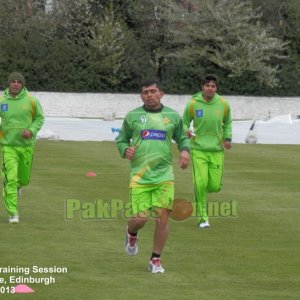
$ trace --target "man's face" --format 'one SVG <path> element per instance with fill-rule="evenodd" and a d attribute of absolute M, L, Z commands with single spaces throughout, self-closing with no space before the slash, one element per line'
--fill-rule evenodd
<path fill-rule="evenodd" d="M 212 99 L 217 90 L 217 86 L 215 82 L 214 81 L 210 81 L 202 85 L 203 96 L 205 100 L 209 100 L 208 101 Z"/>
<path fill-rule="evenodd" d="M 146 108 L 151 110 L 155 110 L 160 108 L 161 106 L 161 98 L 162 98 L 164 94 L 163 91 L 159 90 L 155 83 L 147 88 L 146 86 L 142 87 L 141 93 L 141 97 L 143 101 Z"/>
<path fill-rule="evenodd" d="M 13 80 L 9 82 L 9 91 L 10 95 L 14 97 L 18 95 L 21 91 L 23 87 L 23 85 L 21 81 L 19 80 Z"/>

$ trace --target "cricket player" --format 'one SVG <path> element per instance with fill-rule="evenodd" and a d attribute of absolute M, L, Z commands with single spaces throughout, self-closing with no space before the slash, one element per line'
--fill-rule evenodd
<path fill-rule="evenodd" d="M 39 102 L 36 98 L 29 94 L 25 86 L 25 79 L 21 73 L 13 72 L 8 76 L 8 88 L 4 90 L 4 94 L 0 99 L 0 116 L 1 120 L 0 131 L 0 140 L 2 155 L 3 197 L 5 206 L 9 216 L 9 223 L 14 224 L 19 223 L 18 204 L 18 199 L 22 187 L 29 184 L 31 171 L 34 147 L 37 132 L 40 130 L 44 122 L 44 118 L 43 111 Z"/>
<path fill-rule="evenodd" d="M 220 191 L 221 187 L 224 162 L 224 149 L 230 149 L 232 136 L 232 122 L 230 106 L 224 98 L 217 94 L 217 79 L 215 75 L 206 75 L 202 81 L 202 91 L 195 94 L 187 104 L 184 111 L 183 117 L 184 127 L 188 136 L 191 138 L 191 154 L 193 170 L 194 193 L 199 219 L 198 228 L 209 228 L 210 226 L 208 218 L 206 200 L 206 194 Z M 193 131 L 189 129 L 192 122 L 193 126 Z"/>
<path fill-rule="evenodd" d="M 132 216 L 127 225 L 125 240 L 125 250 L 129 256 L 138 254 L 138 232 L 145 224 L 149 216 L 149 212 L 153 210 L 156 212 L 156 223 L 154 235 L 153 249 L 148 266 L 149 271 L 153 273 L 164 273 L 160 258 L 169 232 L 169 228 L 168 221 L 172 206 L 174 195 L 174 180 L 172 162 L 172 140 L 176 141 L 180 152 L 179 159 L 179 164 L 182 169 L 188 168 L 190 147 L 189 140 L 184 131 L 182 120 L 176 111 L 163 105 L 161 101 L 164 94 L 160 84 L 157 80 L 149 80 L 141 83 L 141 98 L 144 105 L 135 109 L 127 114 L 125 118 L 119 135 L 117 139 L 117 144 L 121 157 L 125 158 L 131 161 L 129 196 L 132 212 Z"/>

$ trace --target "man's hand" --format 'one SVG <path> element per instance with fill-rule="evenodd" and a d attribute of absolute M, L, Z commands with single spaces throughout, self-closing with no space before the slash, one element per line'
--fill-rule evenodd
<path fill-rule="evenodd" d="M 23 130 L 21 134 L 23 138 L 28 139 L 32 138 L 33 135 L 31 131 L 27 129 L 26 129 L 24 130 Z"/>
<path fill-rule="evenodd" d="M 134 156 L 135 152 L 137 148 L 138 147 L 128 147 L 125 152 L 125 158 L 126 158 L 130 160 L 132 160 Z"/>
<path fill-rule="evenodd" d="M 231 143 L 230 142 L 225 140 L 223 143 L 223 147 L 227 150 L 229 150 L 231 147 Z"/>
<path fill-rule="evenodd" d="M 185 169 L 187 168 L 189 163 L 190 155 L 188 151 L 183 150 L 180 154 L 179 159 L 179 164 L 180 168 Z"/>

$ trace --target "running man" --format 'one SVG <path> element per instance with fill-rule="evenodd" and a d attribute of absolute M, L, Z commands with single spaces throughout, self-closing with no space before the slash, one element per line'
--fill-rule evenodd
<path fill-rule="evenodd" d="M 217 94 L 217 79 L 215 75 L 206 75 L 202 81 L 202 91 L 195 94 L 187 104 L 184 111 L 183 117 L 184 127 L 188 136 L 191 138 L 191 153 L 193 168 L 194 193 L 199 219 L 198 228 L 209 228 L 210 226 L 208 219 L 206 200 L 206 194 L 220 191 L 221 187 L 224 162 L 224 149 L 231 149 L 232 129 L 231 108 L 224 98 Z M 193 132 L 189 130 L 191 122 L 193 122 Z"/>
<path fill-rule="evenodd" d="M 4 203 L 9 216 L 9 223 L 14 224 L 19 223 L 18 204 L 18 199 L 22 187 L 28 185 L 30 181 L 32 163 L 36 134 L 41 128 L 44 122 L 44 115 L 39 101 L 34 97 L 29 94 L 25 86 L 25 79 L 21 73 L 13 72 L 8 76 L 8 88 L 4 90 L 4 94 L 0 99 L 0 116 L 1 120 L 0 131 L 0 143 L 2 147 L 2 155 L 3 195 Z"/>
<path fill-rule="evenodd" d="M 129 193 L 129 200 L 131 204 L 132 216 L 128 222 L 126 230 L 125 245 L 125 250 L 129 256 L 138 254 L 138 231 L 144 226 L 148 219 L 150 212 L 154 211 L 157 217 L 155 219 L 156 222 L 154 234 L 153 248 L 148 267 L 149 271 L 153 273 L 164 273 L 160 258 L 169 232 L 169 228 L 168 221 L 171 210 L 174 197 L 174 179 L 172 163 L 172 140 L 176 141 L 180 152 L 179 159 L 179 164 L 182 169 L 188 168 L 190 147 L 189 140 L 184 131 L 182 120 L 176 111 L 163 105 L 161 102 L 164 93 L 158 80 L 146 80 L 141 85 L 141 98 L 144 105 L 135 109 L 127 114 L 125 118 L 119 135 L 117 139 L 117 144 L 121 157 L 125 158 L 131 161 L 131 167 Z"/>

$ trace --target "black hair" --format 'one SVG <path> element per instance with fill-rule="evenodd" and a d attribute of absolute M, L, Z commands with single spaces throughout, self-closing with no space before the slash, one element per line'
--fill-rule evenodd
<path fill-rule="evenodd" d="M 211 81 L 215 82 L 216 86 L 218 85 L 218 80 L 216 75 L 212 74 L 207 74 L 209 75 L 206 75 L 202 78 L 201 85 L 202 86 L 207 83 Z"/>
<path fill-rule="evenodd" d="M 155 79 L 147 79 L 143 81 L 142 82 L 140 86 L 141 90 L 144 87 L 148 87 L 155 84 L 159 90 L 162 90 L 162 86 L 159 80 Z"/>

